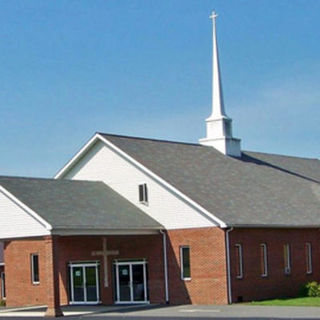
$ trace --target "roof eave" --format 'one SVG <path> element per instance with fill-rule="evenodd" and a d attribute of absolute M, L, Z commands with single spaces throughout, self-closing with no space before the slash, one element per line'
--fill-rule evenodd
<path fill-rule="evenodd" d="M 227 228 L 237 228 L 241 229 L 248 228 L 258 229 L 259 228 L 264 229 L 262 228 L 269 229 L 273 229 L 271 228 L 280 229 L 303 229 L 305 228 L 312 229 L 310 228 L 315 229 L 320 228 L 320 224 L 298 225 L 277 224 L 276 224 L 229 224 L 228 223 Z"/>
<path fill-rule="evenodd" d="M 164 226 L 158 226 L 160 227 L 136 228 L 99 228 L 77 227 L 72 227 L 74 228 L 66 227 L 56 227 L 50 232 L 54 235 L 66 236 L 70 235 L 74 236 L 79 235 L 77 236 L 86 235 L 144 235 L 159 234 L 160 230 L 164 230 Z"/>

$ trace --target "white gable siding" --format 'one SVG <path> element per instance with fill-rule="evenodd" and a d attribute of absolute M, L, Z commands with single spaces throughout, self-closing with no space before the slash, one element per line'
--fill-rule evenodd
<path fill-rule="evenodd" d="M 217 226 L 210 220 L 197 210 L 178 197 L 174 194 L 134 165 L 100 141 L 95 144 L 63 178 L 69 179 L 86 180 L 99 180 L 104 182 L 131 202 L 136 205 L 160 223 L 167 229 L 173 229 L 203 227 Z M 140 204 L 138 200 L 138 185 L 142 183 L 147 183 L 149 205 Z"/>
<path fill-rule="evenodd" d="M 3 239 L 10 238 L 29 237 L 36 236 L 49 235 L 50 233 L 47 229 L 28 213 L 26 211 L 0 191 L 0 238 Z"/>

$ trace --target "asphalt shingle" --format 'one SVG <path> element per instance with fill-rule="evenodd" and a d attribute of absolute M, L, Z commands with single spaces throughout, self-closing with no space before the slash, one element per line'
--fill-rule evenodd
<path fill-rule="evenodd" d="M 55 229 L 145 229 L 157 229 L 162 228 L 160 224 L 102 182 L 80 181 L 14 177 L 0 177 L 0 185 L 38 214 L 51 225 Z"/>
<path fill-rule="evenodd" d="M 287 227 L 320 226 L 320 160 L 250 152 L 243 152 L 241 159 L 225 156 L 211 147 L 194 144 L 113 135 L 99 133 L 105 138 L 203 207 L 226 223 L 231 226 L 279 226 Z"/>

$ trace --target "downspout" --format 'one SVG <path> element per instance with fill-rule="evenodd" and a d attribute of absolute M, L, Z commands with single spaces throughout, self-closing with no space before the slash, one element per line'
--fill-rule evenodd
<path fill-rule="evenodd" d="M 232 296 L 231 277 L 231 272 L 230 253 L 230 249 L 229 238 L 229 234 L 234 228 L 232 227 L 226 230 L 226 243 L 227 267 L 227 276 L 228 294 L 228 303 L 231 304 L 232 302 Z"/>
<path fill-rule="evenodd" d="M 161 235 L 162 233 L 163 243 L 163 251 L 164 269 L 165 287 L 165 298 L 166 304 L 169 304 L 169 294 L 168 277 L 168 272 L 167 255 L 167 248 L 166 233 L 162 230 L 160 230 Z"/>

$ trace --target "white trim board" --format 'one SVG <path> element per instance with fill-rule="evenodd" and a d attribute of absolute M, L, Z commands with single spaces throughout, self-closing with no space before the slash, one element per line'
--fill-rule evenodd
<path fill-rule="evenodd" d="M 51 233 L 54 235 L 62 235 L 60 236 L 66 235 L 64 236 L 73 235 L 148 235 L 159 234 L 160 232 L 160 228 L 158 229 L 53 229 Z"/>
<path fill-rule="evenodd" d="M 216 225 L 222 228 L 226 228 L 227 224 L 223 221 L 214 215 L 180 191 L 160 177 L 122 150 L 105 138 L 98 133 L 96 133 L 72 159 L 55 175 L 54 179 L 61 179 L 81 158 L 90 148 L 96 141 L 100 140 L 112 150 L 118 154 L 123 158 L 138 168 L 143 172 L 152 178 L 174 194 L 174 195 L 179 197 L 189 204 L 191 206 L 199 211 L 204 215 Z"/>

